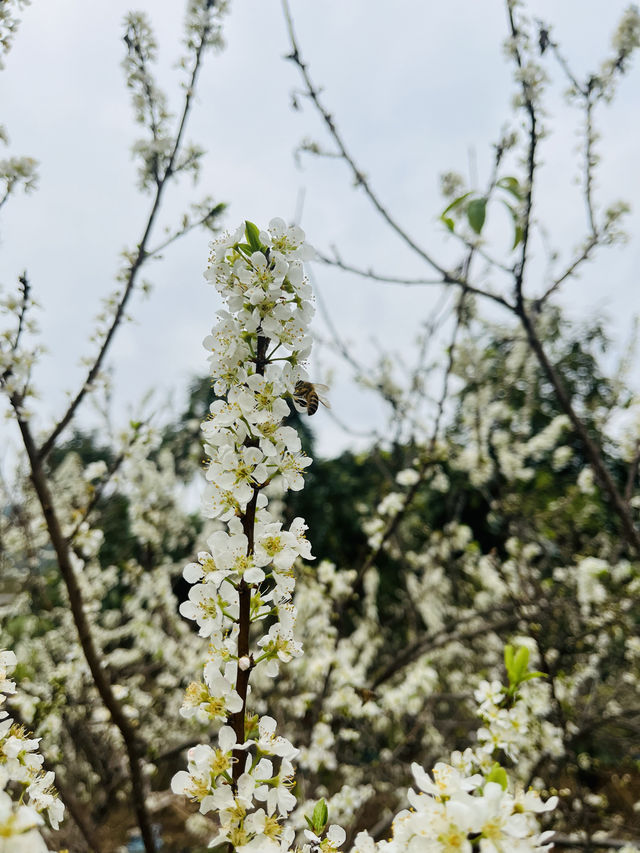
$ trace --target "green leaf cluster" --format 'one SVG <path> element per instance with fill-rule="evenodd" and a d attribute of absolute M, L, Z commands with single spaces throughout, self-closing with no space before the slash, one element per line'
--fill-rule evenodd
<path fill-rule="evenodd" d="M 481 235 L 486 220 L 489 197 L 474 190 L 470 190 L 454 199 L 440 215 L 440 219 L 451 233 L 456 233 L 456 219 L 461 221 L 465 220 L 475 235 Z M 509 212 L 513 221 L 514 231 L 514 238 L 511 248 L 512 252 L 523 239 L 523 231 L 520 221 L 520 214 L 518 206 L 526 196 L 517 178 L 509 175 L 496 180 L 495 188 L 499 193 L 499 199 Z"/>
<path fill-rule="evenodd" d="M 328 808 L 324 799 L 320 799 L 315 806 L 311 817 L 305 815 L 305 820 L 310 830 L 318 836 L 322 835 L 328 823 Z"/>
<path fill-rule="evenodd" d="M 537 671 L 528 671 L 530 653 L 527 647 L 521 646 L 516 649 L 513 645 L 507 644 L 504 649 L 504 660 L 509 684 L 507 691 L 507 696 L 514 696 L 521 684 L 532 679 L 540 677 L 547 677 L 545 673 Z"/>

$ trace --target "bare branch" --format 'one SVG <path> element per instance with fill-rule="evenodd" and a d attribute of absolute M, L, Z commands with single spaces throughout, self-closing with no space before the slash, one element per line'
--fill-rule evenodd
<path fill-rule="evenodd" d="M 135 285 L 138 271 L 149 256 L 146 247 L 159 209 L 165 186 L 173 173 L 177 155 L 180 147 L 192 103 L 193 95 L 201 65 L 201 59 L 207 43 L 209 31 L 205 29 L 196 50 L 193 70 L 186 92 L 182 113 L 173 147 L 165 173 L 158 182 L 154 199 L 146 225 L 134 259 L 130 266 L 124 289 L 113 318 L 112 323 L 105 337 L 99 352 L 82 385 L 62 417 L 53 429 L 38 451 L 39 457 L 44 460 L 51 451 L 58 437 L 70 422 L 84 397 L 91 388 L 99 372 L 114 334 L 123 318 L 125 309 Z"/>
<path fill-rule="evenodd" d="M 634 486 L 637 476 L 640 463 L 640 439 L 636 439 L 635 452 L 628 469 L 627 479 L 624 496 L 627 504 L 629 506 L 633 493 Z"/>
<path fill-rule="evenodd" d="M 349 166 L 353 174 L 356 185 L 361 186 L 368 197 L 383 218 L 405 243 L 434 269 L 452 283 L 460 283 L 451 278 L 447 272 L 431 255 L 418 245 L 396 221 L 391 216 L 387 209 L 375 194 L 362 170 L 358 167 L 348 150 L 342 137 L 337 128 L 333 118 L 321 101 L 319 91 L 311 80 L 306 63 L 302 60 L 294 29 L 288 0 L 282 0 L 283 9 L 291 45 L 291 52 L 286 58 L 292 61 L 299 69 L 305 84 L 306 90 L 305 94 L 310 98 L 322 117 L 340 152 L 341 156 Z"/>
<path fill-rule="evenodd" d="M 92 496 L 83 511 L 73 530 L 67 537 L 67 542 L 72 545 L 82 525 L 87 519 L 91 512 L 98 502 L 110 480 L 120 467 L 125 457 L 121 452 L 116 458 L 107 473 L 95 488 Z"/>
<path fill-rule="evenodd" d="M 564 281 L 574 274 L 577 269 L 589 258 L 594 248 L 598 245 L 599 241 L 598 236 L 592 236 L 587 243 L 581 254 L 568 266 L 563 274 L 553 282 L 540 298 L 534 301 L 537 306 L 542 306 L 546 301 L 560 286 Z"/>
<path fill-rule="evenodd" d="M 146 257 L 151 258 L 156 256 L 170 245 L 193 230 L 201 226 L 211 224 L 216 217 L 225 209 L 225 205 L 222 203 L 215 206 L 209 211 L 197 220 L 191 221 L 159 244 L 154 248 L 148 251 Z"/>
<path fill-rule="evenodd" d="M 24 322 L 29 305 L 30 289 L 30 285 L 26 271 L 18 278 L 22 294 L 21 305 L 16 333 L 14 340 L 11 346 L 11 353 L 15 354 L 19 345 L 21 336 L 24 329 Z M 13 369 L 12 365 L 9 365 L 3 372 L 0 378 L 0 385 L 4 384 L 11 374 Z"/>
<path fill-rule="evenodd" d="M 535 328 L 534 321 L 527 311 L 522 301 L 517 311 L 531 347 L 554 390 L 557 399 L 562 409 L 568 417 L 582 443 L 586 455 L 601 486 L 607 495 L 616 514 L 620 520 L 625 538 L 636 554 L 640 555 L 640 533 L 636 527 L 626 501 L 620 493 L 610 472 L 603 459 L 600 447 L 591 436 L 587 427 L 579 417 L 574 407 L 570 396 L 559 374 L 549 359 Z"/>
<path fill-rule="evenodd" d="M 377 273 L 370 269 L 363 269 L 346 263 L 336 257 L 331 258 L 316 251 L 318 259 L 327 265 L 336 267 L 342 270 L 377 282 L 410 286 L 439 285 L 457 285 L 465 292 L 489 299 L 512 311 L 513 307 L 507 300 L 499 295 L 481 289 L 471 285 L 462 279 L 448 274 L 441 278 L 436 279 L 414 278 L 407 278 Z"/>
<path fill-rule="evenodd" d="M 487 622 L 488 618 L 495 615 L 501 608 L 495 608 L 484 613 L 477 612 L 471 615 L 466 619 L 459 619 L 454 629 L 444 629 L 436 634 L 424 637 L 407 646 L 386 666 L 375 675 L 371 682 L 371 690 L 375 689 L 398 673 L 421 655 L 443 647 L 453 642 L 464 643 L 469 642 L 479 636 L 485 636 L 491 632 L 497 633 L 517 627 L 523 619 L 516 615 L 511 615 L 494 622 Z M 482 626 L 467 632 L 457 630 L 463 623 L 476 619 L 482 619 Z"/>

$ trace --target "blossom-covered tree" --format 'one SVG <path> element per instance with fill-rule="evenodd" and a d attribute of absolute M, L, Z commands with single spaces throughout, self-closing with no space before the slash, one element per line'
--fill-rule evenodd
<path fill-rule="evenodd" d="M 124 259 L 118 287 L 98 319 L 98 348 L 80 388 L 54 426 L 39 436 L 31 368 L 40 353 L 34 325 L 33 287 L 27 273 L 4 299 L 0 383 L 24 444 L 14 483 L 0 483 L 0 615 L 0 667 L 14 669 L 19 690 L 2 674 L 11 710 L 0 722 L 0 843 L 99 851 L 122 849 L 132 828 L 146 850 L 217 847 L 226 851 L 530 851 L 549 847 L 635 849 L 622 840 L 638 838 L 638 678 L 637 427 L 623 373 L 609 378 L 598 361 L 599 328 L 576 329 L 551 302 L 562 284 L 601 245 L 618 241 L 621 206 L 599 215 L 593 203 L 593 109 L 610 96 L 638 41 L 638 12 L 628 11 L 616 36 L 613 55 L 589 81 L 573 78 L 571 95 L 584 109 L 585 196 L 590 229 L 575 259 L 540 292 L 527 290 L 543 88 L 537 52 L 559 58 L 563 72 L 573 76 L 549 30 L 528 23 L 519 5 L 508 1 L 509 44 L 527 128 L 523 174 L 505 170 L 513 135 L 502 137 L 487 191 L 464 187 L 449 174 L 441 226 L 462 241 L 462 263 L 452 272 L 413 246 L 458 294 L 440 399 L 430 406 L 423 341 L 414 374 L 406 377 L 386 354 L 358 379 L 390 405 L 388 429 L 367 452 L 311 462 L 311 438 L 304 416 L 313 298 L 302 264 L 312 258 L 300 227 L 275 219 L 263 230 L 249 222 L 213 243 L 208 277 L 224 303 L 206 343 L 211 375 L 197 389 L 184 416 L 159 425 L 142 415 L 121 432 L 89 433 L 76 418 L 95 385 L 144 263 L 196 225 L 215 226 L 223 207 L 207 200 L 162 242 L 151 241 L 158 209 L 172 178 L 196 170 L 202 151 L 182 143 L 204 50 L 219 43 L 223 3 L 189 1 L 185 36 L 187 81 L 181 113 L 173 133 L 167 103 L 151 72 L 156 46 L 148 20 L 138 14 L 127 18 L 125 72 L 146 137 L 135 144 L 141 188 L 153 198 L 144 233 Z M 491 265 L 508 283 L 501 293 L 489 287 L 476 263 L 492 264 L 483 224 L 498 196 L 512 205 L 515 261 Z M 292 32 L 292 58 L 354 177 L 393 228 L 399 230 L 349 153 L 310 76 Z M 2 162 L 6 201 L 17 188 L 33 189 L 36 165 L 27 158 Z M 201 513 L 188 512 L 186 498 L 199 474 L 204 441 L 207 483 Z M 0 10 L 0 43 L 5 50 L 15 29 L 17 3 Z M 489 323 L 479 315 L 483 298 L 509 311 L 512 323 Z M 607 425 L 625 414 L 631 425 L 613 440 Z"/>

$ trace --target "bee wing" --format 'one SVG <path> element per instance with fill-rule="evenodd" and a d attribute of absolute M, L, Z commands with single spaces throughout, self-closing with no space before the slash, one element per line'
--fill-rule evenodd
<path fill-rule="evenodd" d="M 313 383 L 315 388 L 316 392 L 326 392 L 330 391 L 329 386 L 323 384 L 317 383 Z"/>
<path fill-rule="evenodd" d="M 327 399 L 319 395 L 318 396 L 319 401 L 320 401 L 326 408 L 331 409 L 331 405 Z M 317 389 L 320 386 L 316 386 Z"/>

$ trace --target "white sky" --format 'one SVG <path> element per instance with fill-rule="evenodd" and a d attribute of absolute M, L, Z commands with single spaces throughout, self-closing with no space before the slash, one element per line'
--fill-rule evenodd
<path fill-rule="evenodd" d="M 122 18 L 131 5 L 125 0 L 32 0 L 0 80 L 0 119 L 10 134 L 10 155 L 31 155 L 40 161 L 40 189 L 33 195 L 16 197 L 0 212 L 0 282 L 8 289 L 26 267 L 40 305 L 43 337 L 49 351 L 36 373 L 43 424 L 63 410 L 65 388 L 75 391 L 82 375 L 78 361 L 91 350 L 86 344 L 100 299 L 111 291 L 121 249 L 138 242 L 150 202 L 135 190 L 136 170 L 129 151 L 137 133 L 120 63 L 124 52 Z M 352 152 L 391 212 L 439 259 L 450 261 L 452 246 L 436 219 L 444 204 L 439 193 L 439 175 L 450 168 L 466 174 L 473 159 L 483 186 L 492 158 L 491 145 L 508 119 L 514 88 L 501 46 L 506 33 L 504 4 L 498 0 L 398 0 L 394 4 L 357 0 L 291 0 L 302 53 Z M 382 225 L 340 161 L 304 158 L 302 169 L 296 167 L 291 152 L 305 135 L 329 144 L 318 117 L 309 106 L 293 112 L 289 93 L 300 85 L 295 67 L 281 58 L 289 50 L 280 4 L 274 0 L 233 0 L 225 28 L 227 50 L 207 57 L 188 138 L 207 148 L 201 183 L 170 190 L 153 245 L 162 239 L 162 225 L 177 223 L 189 202 L 209 194 L 230 204 L 225 223 L 231 228 L 247 217 L 264 226 L 274 214 L 292 219 L 301 193 L 305 193 L 302 223 L 311 242 L 323 251 L 335 243 L 345 261 L 399 275 L 425 275 L 425 266 Z M 209 238 L 203 231 L 185 238 L 143 272 L 155 286 L 150 299 L 133 301 L 134 322 L 119 330 L 109 361 L 115 372 L 115 414 L 120 420 L 150 387 L 164 406 L 172 390 L 178 407 L 189 377 L 206 369 L 201 341 L 216 318 L 217 296 L 202 280 Z M 372 359 L 372 337 L 404 354 L 439 295 L 438 289 L 411 289 L 375 284 L 316 266 L 314 274 L 334 321 L 359 358 Z M 576 151 L 579 117 L 560 97 L 564 84 L 550 60 L 554 76 L 547 122 L 552 131 L 541 150 L 540 217 L 566 259 L 584 231 L 584 209 L 575 181 L 581 165 Z M 622 346 L 639 305 L 637 272 L 640 267 L 640 215 L 636 210 L 626 224 L 631 238 L 626 248 L 601 253 L 578 280 L 568 283 L 562 298 L 574 317 L 609 316 L 616 339 Z M 633 203 L 639 194 L 640 64 L 637 60 L 620 87 L 617 102 L 597 113 L 602 159 L 598 182 L 602 207 L 621 197 Z M 554 33 L 579 76 L 596 67 L 608 49 L 610 36 L 626 3 L 615 0 L 531 0 L 531 14 L 554 23 Z M 183 3 L 147 0 L 134 6 L 150 12 L 160 45 L 160 78 L 177 110 L 180 74 L 172 67 L 179 54 Z M 342 367 L 333 382 L 332 403 L 341 419 L 362 430 L 379 418 L 379 408 L 370 404 Z M 332 452 L 348 441 L 326 414 L 314 419 L 322 452 Z"/>

